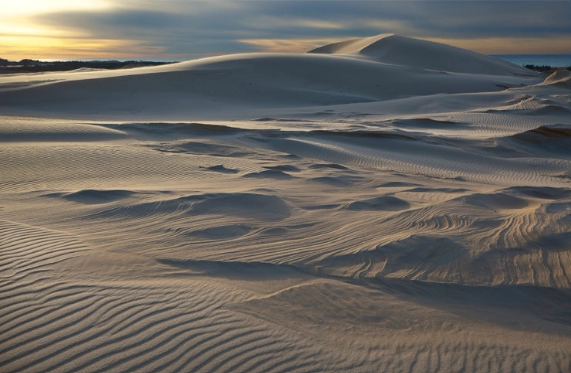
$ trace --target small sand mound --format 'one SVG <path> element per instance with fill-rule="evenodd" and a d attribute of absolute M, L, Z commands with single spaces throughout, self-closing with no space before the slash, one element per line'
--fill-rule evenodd
<path fill-rule="evenodd" d="M 174 267 L 186 269 L 206 275 L 212 275 L 217 277 L 221 277 L 237 279 L 249 279 L 253 280 L 282 278 L 303 276 L 304 275 L 300 270 L 293 266 L 259 262 L 218 261 L 200 260 L 189 260 L 164 258 L 156 261 L 162 264 Z"/>
<path fill-rule="evenodd" d="M 318 130 L 310 132 L 314 134 L 336 136 L 342 137 L 361 138 L 373 138 L 392 139 L 411 140 L 415 140 L 413 137 L 401 134 L 395 133 L 384 132 L 362 131 L 340 131 Z"/>
<path fill-rule="evenodd" d="M 206 142 L 204 141 L 200 142 L 196 141 L 183 141 L 167 145 L 163 144 L 155 147 L 158 151 L 177 153 L 185 153 L 202 155 L 223 156 L 239 156 L 245 153 L 237 147 Z"/>
<path fill-rule="evenodd" d="M 240 171 L 236 169 L 226 168 L 224 165 L 220 164 L 221 165 L 217 165 L 208 167 L 201 167 L 210 171 L 211 171 L 223 173 L 234 174 L 239 172 Z"/>
<path fill-rule="evenodd" d="M 461 197 L 459 200 L 470 205 L 487 208 L 492 210 L 515 209 L 521 209 L 528 206 L 528 202 L 524 199 L 503 193 L 485 194 L 476 193 L 468 196 Z"/>
<path fill-rule="evenodd" d="M 413 119 L 400 119 L 393 122 L 394 125 L 399 126 L 411 127 L 428 128 L 435 128 L 433 129 L 442 128 L 449 128 L 453 125 L 460 124 L 452 121 L 441 120 L 437 120 L 429 118 L 415 118 Z"/>
<path fill-rule="evenodd" d="M 328 257 L 319 262 L 319 266 L 351 277 L 402 278 L 407 278 L 412 274 L 426 276 L 435 276 L 435 279 L 445 279 L 449 276 L 448 269 L 457 262 L 465 258 L 468 252 L 467 248 L 451 239 L 443 237 L 436 237 L 425 235 L 413 235 L 407 238 L 384 245 L 379 245 L 372 250 L 368 250 L 337 256 Z"/>
<path fill-rule="evenodd" d="M 277 196 L 251 193 L 221 193 L 219 194 L 210 194 L 188 197 L 187 200 L 194 202 L 190 210 L 192 214 L 217 214 L 237 216 L 261 220 L 280 220 L 291 216 L 291 207 L 283 200 Z"/>
<path fill-rule="evenodd" d="M 543 148 L 549 151 L 563 151 L 567 154 L 571 143 L 571 128 L 548 126 L 542 126 L 537 128 L 514 135 L 505 139 L 513 141 L 516 143 L 524 144 L 528 146 L 531 145 L 535 148 Z"/>
<path fill-rule="evenodd" d="M 283 180 L 288 179 L 292 179 L 293 177 L 289 174 L 279 170 L 272 169 L 268 170 L 265 170 L 260 172 L 250 173 L 243 176 L 246 178 L 262 178 L 281 179 Z"/>
<path fill-rule="evenodd" d="M 160 216 L 183 217 L 190 215 L 212 214 L 223 215 L 259 220 L 280 220 L 290 216 L 292 207 L 282 199 L 273 195 L 250 193 L 219 193 L 217 194 L 205 194 L 188 196 L 172 199 L 143 203 L 115 208 L 96 213 L 91 217 L 106 218 L 120 218 L 141 219 Z M 213 232 L 205 232 L 209 234 Z"/>
<path fill-rule="evenodd" d="M 550 214 L 556 214 L 567 213 L 571 214 L 571 202 L 554 202 L 547 204 L 545 207 L 545 211 Z"/>
<path fill-rule="evenodd" d="M 329 169 L 348 170 L 348 168 L 340 164 L 333 163 L 329 163 L 323 164 L 319 163 L 321 164 L 314 164 L 309 166 L 310 169 Z"/>
<path fill-rule="evenodd" d="M 282 171 L 293 172 L 298 172 L 301 170 L 297 167 L 292 165 L 289 165 L 285 164 L 287 165 L 268 166 L 264 166 L 265 169 L 272 170 Z"/>
<path fill-rule="evenodd" d="M 547 77 L 542 84 L 545 85 L 554 85 L 560 87 L 571 89 L 571 71 L 567 70 L 557 70 Z"/>
<path fill-rule="evenodd" d="M 406 192 L 413 193 L 444 193 L 449 194 L 460 193 L 464 193 L 469 191 L 468 189 L 460 188 L 434 188 L 416 187 L 418 188 L 414 188 L 410 189 L 404 191 Z"/>
<path fill-rule="evenodd" d="M 571 129 L 567 128 L 560 128 L 542 126 L 538 128 L 527 132 L 541 135 L 546 137 L 561 138 L 571 138 Z"/>
<path fill-rule="evenodd" d="M 547 187 L 518 186 L 505 189 L 503 191 L 513 194 L 542 199 L 550 199 L 555 200 L 565 198 L 571 196 L 571 190 L 563 188 Z"/>
<path fill-rule="evenodd" d="M 356 211 L 371 210 L 397 211 L 406 209 L 410 207 L 410 204 L 406 201 L 396 197 L 392 196 L 382 196 L 366 200 L 353 202 L 347 206 L 348 210 Z"/>
<path fill-rule="evenodd" d="M 146 135 L 159 136 L 172 139 L 181 138 L 188 138 L 191 136 L 205 136 L 228 135 L 240 132 L 242 130 L 235 128 L 222 125 L 199 123 L 195 122 L 191 123 L 179 123 L 157 122 L 140 122 L 138 123 L 106 124 L 102 125 L 108 128 L 123 131 L 137 136 Z"/>
<path fill-rule="evenodd" d="M 107 203 L 122 199 L 127 198 L 134 194 L 134 192 L 126 190 L 99 190 L 87 189 L 71 193 L 63 194 L 53 194 L 49 196 L 60 196 L 65 199 L 71 201 L 79 203 L 88 204 L 100 204 Z"/>
<path fill-rule="evenodd" d="M 324 176 L 322 177 L 318 177 L 307 179 L 310 181 L 316 182 L 333 186 L 341 187 L 353 185 L 359 183 L 363 179 L 349 176 Z"/>
<path fill-rule="evenodd" d="M 386 182 L 386 183 L 379 185 L 378 188 L 389 188 L 404 187 L 408 187 L 419 186 L 419 184 L 404 182 Z"/>
<path fill-rule="evenodd" d="M 387 259 L 387 271 L 391 268 L 397 270 L 403 267 L 413 268 L 428 265 L 441 265 L 453 262 L 463 257 L 467 254 L 467 249 L 462 245 L 446 237 L 435 237 L 423 235 L 413 235 L 405 239 L 382 246 L 379 246 L 374 250 L 385 255 Z"/>

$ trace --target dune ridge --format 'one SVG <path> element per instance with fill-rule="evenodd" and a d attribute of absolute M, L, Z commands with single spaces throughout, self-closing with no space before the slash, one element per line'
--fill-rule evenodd
<path fill-rule="evenodd" d="M 405 97 L 444 94 L 499 91 L 506 88 L 542 82 L 540 76 L 526 69 L 468 51 L 439 44 L 394 35 L 385 37 L 359 39 L 341 47 L 335 45 L 322 47 L 336 54 L 328 55 L 316 50 L 306 54 L 241 54 L 209 58 L 168 65 L 127 70 L 48 73 L 26 79 L 26 85 L 14 86 L 20 78 L 8 76 L 0 78 L 0 108 L 6 113 L 31 112 L 41 116 L 65 116 L 84 119 L 89 118 L 99 119 L 113 117 L 125 120 L 134 118 L 181 119 L 191 115 L 195 117 L 211 117 L 213 112 L 223 111 L 232 117 L 243 117 L 245 109 L 249 113 L 291 107 L 362 103 Z M 26 108 L 26 104 L 32 102 L 34 106 Z"/>
<path fill-rule="evenodd" d="M 396 65 L 433 70 L 463 73 L 504 75 L 508 74 L 532 76 L 536 74 L 521 67 L 499 59 L 482 55 L 468 50 L 429 41 L 410 38 L 392 34 L 384 34 L 376 36 L 349 40 L 331 44 L 313 49 L 307 53 L 349 55 L 364 57 L 379 62 Z"/>
<path fill-rule="evenodd" d="M 241 54 L 121 71 L 88 71 L 0 76 L 0 372 L 333 372 L 565 372 L 571 370 L 571 116 L 571 95 L 565 71 L 546 77 L 470 51 L 392 34 L 333 43 L 301 55 Z"/>

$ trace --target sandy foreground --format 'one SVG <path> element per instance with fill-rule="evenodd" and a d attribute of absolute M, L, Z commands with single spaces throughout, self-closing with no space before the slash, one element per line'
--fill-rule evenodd
<path fill-rule="evenodd" d="M 571 74 L 564 70 L 547 77 L 499 60 L 444 45 L 390 35 L 332 44 L 306 54 L 249 54 L 225 56 L 162 66 L 116 71 L 88 71 L 0 76 L 0 372 L 571 372 Z"/>

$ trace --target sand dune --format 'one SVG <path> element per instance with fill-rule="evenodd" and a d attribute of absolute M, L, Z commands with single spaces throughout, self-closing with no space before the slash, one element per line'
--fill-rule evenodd
<path fill-rule="evenodd" d="M 103 119 L 186 120 L 190 115 L 194 118 L 241 118 L 282 108 L 367 102 L 408 97 L 440 94 L 502 91 L 506 88 L 541 82 L 541 78 L 533 72 L 498 60 L 455 48 L 413 39 L 392 36 L 379 39 L 364 39 L 354 43 L 361 45 L 367 43 L 366 51 L 359 51 L 358 55 L 370 56 L 367 51 L 389 58 L 352 58 L 342 55 L 331 56 L 317 53 L 295 55 L 289 54 L 247 54 L 216 57 L 163 66 L 114 71 L 93 71 L 69 73 L 46 73 L 26 78 L 26 85 L 21 85 L 19 76 L 3 77 L 0 81 L 0 107 L 4 113 L 18 114 L 23 113 L 46 116 Z M 429 66 L 417 66 L 420 60 Z M 346 49 L 331 48 L 340 52 Z"/>
<path fill-rule="evenodd" d="M 83 71 L 0 77 L 0 372 L 309 372 L 570 372 L 571 366 L 571 96 L 565 71 L 546 77 L 471 51 L 393 35 L 384 35 L 328 45 L 303 55 L 255 54 L 224 56 L 163 66 L 119 71 Z"/>
<path fill-rule="evenodd" d="M 378 36 L 349 40 L 320 47 L 310 51 L 309 53 L 327 54 L 350 55 L 357 56 L 388 64 L 434 70 L 461 73 L 505 75 L 509 74 L 531 76 L 536 74 L 523 68 L 502 60 L 482 55 L 471 51 L 442 44 L 390 34 L 384 34 Z"/>

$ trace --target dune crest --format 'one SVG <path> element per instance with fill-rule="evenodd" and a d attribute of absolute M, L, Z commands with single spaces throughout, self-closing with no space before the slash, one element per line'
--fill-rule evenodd
<path fill-rule="evenodd" d="M 307 53 L 352 55 L 364 57 L 379 62 L 425 69 L 462 73 L 501 75 L 510 74 L 516 75 L 520 74 L 534 76 L 533 72 L 505 61 L 448 45 L 391 34 L 383 34 L 376 36 L 350 40 L 328 45 L 311 50 Z"/>

